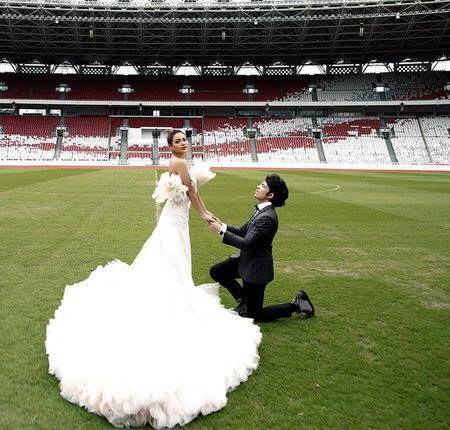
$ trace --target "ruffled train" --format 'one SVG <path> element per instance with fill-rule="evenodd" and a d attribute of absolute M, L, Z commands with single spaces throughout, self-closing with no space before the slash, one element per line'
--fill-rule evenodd
<path fill-rule="evenodd" d="M 205 415 L 223 408 L 227 402 L 226 393 L 245 381 L 258 365 L 259 359 L 257 348 L 261 340 L 259 328 L 248 319 L 241 318 L 231 311 L 223 308 L 217 295 L 217 284 L 205 284 L 189 290 L 189 304 L 174 300 L 170 312 L 162 305 L 153 306 L 155 297 L 151 289 L 131 289 L 121 288 L 125 279 L 129 282 L 129 264 L 116 260 L 103 267 L 99 266 L 84 282 L 66 287 L 64 299 L 47 328 L 46 350 L 49 357 L 49 371 L 60 380 L 61 395 L 68 400 L 104 416 L 115 426 L 140 426 L 149 423 L 156 428 L 171 427 L 188 423 L 200 413 Z"/>

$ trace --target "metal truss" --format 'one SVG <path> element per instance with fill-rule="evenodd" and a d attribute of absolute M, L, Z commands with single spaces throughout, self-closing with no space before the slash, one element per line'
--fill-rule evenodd
<path fill-rule="evenodd" d="M 257 67 L 262 75 L 295 75 L 306 62 L 327 65 L 331 73 L 343 73 L 331 66 L 342 63 L 355 66 L 347 69 L 347 74 L 360 71 L 361 65 L 374 61 L 382 63 L 400 63 L 407 59 L 413 62 L 430 63 L 450 53 L 450 1 L 428 0 L 331 1 L 327 3 L 309 3 L 305 1 L 228 3 L 184 3 L 147 2 L 148 6 L 133 7 L 125 3 L 108 6 L 95 2 L 45 1 L 41 2 L 0 0 L 0 58 L 15 64 L 31 64 L 35 62 L 45 65 L 67 63 L 74 65 L 82 73 L 113 73 L 116 66 L 127 63 L 134 66 L 143 74 L 172 74 L 175 68 L 187 64 L 197 67 L 202 75 L 233 75 L 246 63 Z M 20 66 L 23 72 L 27 66 Z"/>

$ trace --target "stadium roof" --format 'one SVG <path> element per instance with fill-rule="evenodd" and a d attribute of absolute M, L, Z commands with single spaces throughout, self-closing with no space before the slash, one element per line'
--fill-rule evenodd
<path fill-rule="evenodd" d="M 112 65 L 131 64 L 137 66 L 159 65 L 178 66 L 187 63 L 196 66 L 207 66 L 214 64 L 237 66 L 245 63 L 266 66 L 276 63 L 299 65 L 309 62 L 320 64 L 384 62 L 400 62 L 406 59 L 417 61 L 434 61 L 450 54 L 450 2 L 439 0 L 356 0 L 329 1 L 283 0 L 278 1 L 238 0 L 196 0 L 66 1 L 0 0 L 0 58 L 15 63 L 41 62 L 47 64 L 101 64 Z"/>

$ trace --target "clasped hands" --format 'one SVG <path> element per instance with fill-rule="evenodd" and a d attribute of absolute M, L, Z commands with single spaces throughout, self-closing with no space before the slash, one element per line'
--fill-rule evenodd
<path fill-rule="evenodd" d="M 202 217 L 202 219 L 208 223 L 210 231 L 217 234 L 220 230 L 222 225 L 222 223 L 218 218 L 208 211 L 209 212 L 204 213 Z"/>

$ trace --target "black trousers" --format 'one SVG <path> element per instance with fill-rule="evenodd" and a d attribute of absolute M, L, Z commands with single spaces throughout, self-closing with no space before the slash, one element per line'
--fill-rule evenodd
<path fill-rule="evenodd" d="M 229 258 L 211 267 L 210 272 L 210 277 L 227 289 L 237 302 L 245 301 L 247 305 L 248 316 L 255 319 L 258 322 L 268 322 L 276 320 L 280 318 L 290 318 L 295 310 L 295 306 L 290 303 L 279 304 L 263 307 L 264 297 L 264 292 L 267 284 L 263 284 L 251 283 L 243 280 L 242 285 L 236 280 L 240 278 L 238 272 L 239 258 L 233 258 Z"/>

